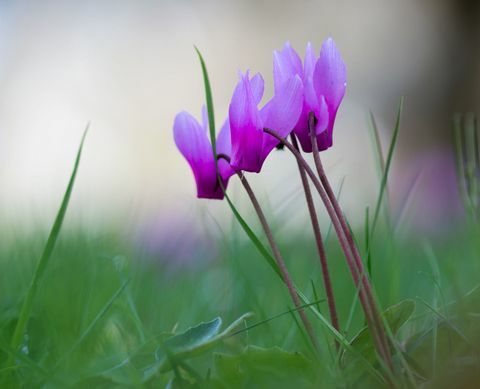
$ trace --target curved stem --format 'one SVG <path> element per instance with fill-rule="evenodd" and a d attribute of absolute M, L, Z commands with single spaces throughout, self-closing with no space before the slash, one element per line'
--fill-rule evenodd
<path fill-rule="evenodd" d="M 343 230 L 354 259 L 359 274 L 362 279 L 362 284 L 371 307 L 373 319 L 379 332 L 379 337 L 386 354 L 388 356 L 387 363 L 391 367 L 391 356 L 387 337 L 384 330 L 373 296 L 371 286 L 364 268 L 362 260 L 347 223 L 344 215 L 341 209 L 324 170 L 320 157 L 315 130 L 315 117 L 313 113 L 309 114 L 309 128 L 312 146 L 312 150 L 314 161 L 318 175 L 336 214 Z"/>
<path fill-rule="evenodd" d="M 340 329 L 332 285 L 328 267 L 328 264 L 320 228 L 312 195 L 307 176 L 301 163 L 297 161 L 297 163 L 301 179 L 310 216 L 312 227 L 314 234 L 321 266 L 324 285 L 332 326 L 338 331 Z M 294 147 L 300 152 L 299 149 L 296 137 L 292 131 L 290 136 Z M 338 343 L 336 343 L 336 344 L 338 348 Z"/>
<path fill-rule="evenodd" d="M 305 171 L 312 181 L 320 196 L 323 202 L 331 220 L 339 240 L 340 245 L 345 255 L 349 269 L 355 284 L 359 289 L 359 296 L 361 304 L 363 308 L 368 325 L 371 330 L 372 335 L 377 351 L 390 368 L 391 366 L 391 356 L 386 351 L 380 338 L 380 333 L 374 320 L 370 302 L 364 290 L 364 283 L 360 279 L 355 261 L 353 257 L 348 243 L 343 230 L 331 203 L 323 187 L 311 168 L 299 152 L 294 148 L 292 144 L 271 129 L 265 128 L 264 132 L 274 137 L 280 142 L 284 144 L 295 157 L 305 170 Z M 362 280 L 367 280 L 363 276 Z"/>
<path fill-rule="evenodd" d="M 247 180 L 243 174 L 239 172 L 236 172 L 245 189 L 251 201 L 266 235 L 276 261 L 278 265 L 290 295 L 296 308 L 298 311 L 304 326 L 317 354 L 319 351 L 319 345 L 312 326 L 306 315 L 294 286 L 293 282 L 285 264 L 267 221 L 259 203 L 250 186 Z"/>

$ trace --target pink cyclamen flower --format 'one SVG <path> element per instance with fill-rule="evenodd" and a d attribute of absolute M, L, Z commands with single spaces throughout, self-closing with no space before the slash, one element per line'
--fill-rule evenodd
<path fill-rule="evenodd" d="M 329 38 L 323 42 L 319 58 L 316 57 L 310 43 L 307 45 L 303 67 L 300 57 L 287 41 L 282 51 L 274 53 L 274 73 L 275 91 L 280 90 L 287 81 L 294 75 L 298 75 L 302 78 L 303 94 L 303 108 L 298 121 L 295 126 L 294 131 L 298 137 L 304 152 L 312 152 L 312 146 L 308 126 L 308 119 L 311 112 L 315 113 L 318 148 L 321 152 L 332 146 L 333 127 L 339 106 L 344 96 L 346 87 L 346 67 L 332 38 Z"/>
<path fill-rule="evenodd" d="M 173 129 L 175 142 L 178 148 L 189 164 L 195 177 L 198 198 L 219 199 L 223 199 L 224 194 L 218 182 L 217 177 L 214 156 L 208 133 L 208 117 L 205 107 L 203 107 L 202 114 L 202 125 L 192 116 L 186 112 L 181 112 L 175 117 Z M 230 155 L 231 150 L 230 131 L 228 119 L 222 127 L 216 141 L 217 153 L 220 154 Z M 225 188 L 226 188 L 230 177 L 235 173 L 228 163 L 223 159 L 219 159 L 218 162 L 219 175 Z"/>
<path fill-rule="evenodd" d="M 302 82 L 300 77 L 294 74 L 289 77 L 277 88 L 274 97 L 259 111 L 258 106 L 262 98 L 264 90 L 264 81 L 259 73 L 250 79 L 248 70 L 244 75 L 240 74 L 240 79 L 233 94 L 229 109 L 229 115 L 232 145 L 231 166 L 236 170 L 241 170 L 258 173 L 269 153 L 274 149 L 278 142 L 274 137 L 263 132 L 263 128 L 269 128 L 274 130 L 284 137 L 290 133 L 297 122 L 302 108 Z"/>

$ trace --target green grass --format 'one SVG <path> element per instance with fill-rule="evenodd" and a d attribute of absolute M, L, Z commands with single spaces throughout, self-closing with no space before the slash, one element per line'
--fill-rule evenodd
<path fill-rule="evenodd" d="M 217 243 L 211 255 L 197 258 L 195 265 L 181 269 L 172 269 L 175 258 L 158 258 L 111 231 L 93 236 L 86 231 L 69 231 L 61 235 L 37 292 L 21 349 L 12 351 L 10 343 L 24 296 L 35 268 L 35 262 L 42 250 L 42 233 L 1 241 L 0 252 L 0 347 L 1 375 L 11 387 L 71 386 L 84 387 L 94 385 L 109 387 L 116 381 L 125 386 L 128 381 L 107 373 L 151 339 L 171 336 L 199 323 L 220 316 L 227 325 L 248 311 L 256 314 L 244 322 L 252 328 L 229 337 L 193 357 L 181 361 L 188 367 L 177 365 L 177 373 L 191 377 L 198 373 L 204 385 L 242 381 L 246 378 L 218 368 L 217 353 L 237 356 L 236 364 L 243 363 L 261 383 L 265 380 L 297 383 L 306 387 L 316 380 L 328 386 L 352 380 L 359 383 L 371 375 L 362 366 L 339 367 L 332 355 L 332 337 L 318 319 L 310 314 L 323 349 L 320 362 L 313 359 L 309 346 L 291 315 L 275 316 L 290 309 L 290 300 L 281 282 L 251 243 L 238 233 L 226 234 Z M 461 298 L 479 283 L 480 265 L 478 261 L 478 229 L 473 226 L 428 243 L 437 268 L 432 270 L 432 256 L 427 254 L 423 240 L 394 238 L 386 245 L 380 234 L 371 244 L 374 259 L 372 271 L 376 290 L 383 308 L 407 298 L 417 301 L 415 313 L 395 336 L 403 348 L 412 338 L 423 336 L 424 340 L 412 355 L 415 374 L 448 374 L 442 366 L 447 363 L 452 374 L 472 363 L 472 347 L 477 344 L 475 325 L 478 321 L 478 297 Z M 314 241 L 301 232 L 280 243 L 297 284 L 312 301 L 316 300 L 312 282 L 316 287 L 317 298 L 323 300 L 320 270 L 316 259 Z M 327 246 L 341 322 L 345 327 L 355 293 L 339 249 L 332 236 Z M 164 385 L 176 375 L 173 371 L 158 372 L 143 383 L 138 377 L 143 364 L 138 363 L 132 368 L 130 385 L 153 387 Z M 257 364 L 247 366 L 244 348 L 250 345 L 267 349 L 263 369 Z M 363 326 L 363 317 L 357 309 L 346 337 L 351 340 Z M 312 360 L 284 362 L 295 355 L 272 351 L 271 347 L 279 347 L 288 352 L 299 352 Z M 155 362 L 154 349 L 141 358 L 146 366 Z M 454 365 L 449 365 L 449 358 L 457 352 L 462 355 Z M 5 370 L 9 357 L 13 357 L 16 366 Z M 320 311 L 327 316 L 326 302 L 320 301 Z M 444 338 L 436 343 L 432 341 L 433 333 Z M 300 370 L 312 375 L 306 383 Z M 430 365 L 433 359 L 436 363 L 435 369 Z"/>

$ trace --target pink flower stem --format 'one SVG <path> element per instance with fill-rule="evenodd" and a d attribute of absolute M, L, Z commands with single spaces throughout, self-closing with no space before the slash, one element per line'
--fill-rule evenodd
<path fill-rule="evenodd" d="M 390 367 L 393 367 L 391 357 L 388 340 L 372 293 L 372 289 L 366 273 L 357 247 L 354 241 L 350 230 L 348 226 L 344 215 L 341 209 L 324 170 L 320 157 L 315 130 L 315 117 L 312 112 L 309 117 L 309 129 L 311 138 L 314 161 L 318 175 L 337 216 L 346 238 L 354 258 L 357 269 L 362 281 L 362 285 L 369 303 L 375 325 L 377 329 L 380 341 L 387 357 L 386 361 Z"/>
<path fill-rule="evenodd" d="M 366 295 L 362 281 L 362 287 L 360 287 L 360 281 L 357 267 L 343 230 L 333 207 L 323 187 L 311 168 L 302 156 L 289 141 L 285 139 L 271 129 L 265 128 L 264 132 L 274 137 L 288 148 L 302 166 L 307 174 L 309 176 L 318 192 L 331 220 L 339 240 L 340 245 L 344 253 L 353 279 L 355 284 L 359 289 L 359 296 L 362 307 L 364 311 L 367 322 L 372 334 L 376 349 L 381 358 L 391 367 L 391 356 L 386 352 L 379 334 L 373 315 L 368 298 Z"/>
<path fill-rule="evenodd" d="M 236 173 L 245 189 L 257 214 L 270 246 L 272 250 L 273 255 L 278 266 L 281 274 L 295 307 L 298 312 L 316 353 L 318 354 L 320 350 L 319 344 L 314 332 L 313 327 L 306 314 L 303 308 L 299 297 L 297 293 L 292 279 L 289 273 L 284 260 L 277 245 L 262 209 L 248 181 L 243 173 L 238 170 Z M 218 154 L 216 158 L 221 158 L 225 159 L 229 162 L 230 158 L 223 154 Z"/>
<path fill-rule="evenodd" d="M 332 325 L 338 332 L 340 329 L 333 290 L 329 272 L 327 259 L 320 228 L 312 195 L 307 176 L 301 163 L 298 160 L 297 163 L 301 179 L 310 216 L 312 227 L 314 234 L 318 253 L 322 270 L 323 281 Z M 296 137 L 293 132 L 290 135 L 292 143 L 296 150 L 300 153 Z M 338 342 L 335 343 L 338 349 Z"/>
<path fill-rule="evenodd" d="M 296 308 L 298 311 L 304 326 L 312 343 L 316 352 L 319 353 L 319 345 L 313 329 L 312 325 L 307 317 L 305 312 L 301 305 L 301 302 L 297 293 L 290 275 L 285 264 L 267 221 L 259 203 L 243 173 L 237 172 L 237 173 L 251 201 L 260 221 L 272 250 L 274 256 L 290 295 Z"/>

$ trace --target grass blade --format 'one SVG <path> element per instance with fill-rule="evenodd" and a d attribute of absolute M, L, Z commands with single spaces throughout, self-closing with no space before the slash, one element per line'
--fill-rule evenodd
<path fill-rule="evenodd" d="M 66 213 L 76 177 L 81 157 L 84 141 L 88 131 L 89 125 L 87 125 L 81 140 L 77 154 L 73 170 L 65 193 L 60 207 L 40 259 L 37 263 L 33 276 L 21 308 L 19 316 L 11 341 L 11 348 L 17 351 L 21 344 L 30 316 L 35 295 L 40 282 L 51 257 L 56 242 Z M 7 366 L 14 362 L 10 356 Z"/>
<path fill-rule="evenodd" d="M 402 97 L 400 101 L 397 113 L 395 125 L 390 144 L 385 165 L 385 170 L 384 170 L 381 182 L 380 189 L 375 208 L 374 215 L 371 228 L 371 235 L 373 236 L 377 222 L 381 207 L 383 199 L 386 189 L 388 180 L 388 176 L 390 169 L 394 151 L 396 146 L 400 125 L 401 114 L 403 110 L 404 98 Z"/>
<path fill-rule="evenodd" d="M 380 134 L 376 120 L 372 111 L 370 110 L 369 112 L 370 126 L 372 137 L 373 146 L 376 152 L 377 158 L 377 169 L 379 174 L 379 178 L 383 177 L 385 170 L 385 160 L 381 141 Z M 388 225 L 391 223 L 390 219 L 390 215 L 388 211 L 390 208 L 390 199 L 388 185 L 385 189 L 385 195 L 383 201 L 385 212 L 385 218 Z"/>
<path fill-rule="evenodd" d="M 205 62 L 202 55 L 199 50 L 195 45 L 194 47 L 200 60 L 205 88 L 205 95 L 207 108 L 209 128 L 210 137 L 216 164 L 217 163 L 216 140 L 216 132 L 214 114 L 214 108 L 212 95 L 211 90 L 211 86 Z"/>

